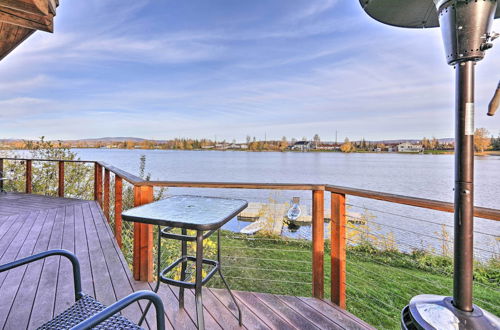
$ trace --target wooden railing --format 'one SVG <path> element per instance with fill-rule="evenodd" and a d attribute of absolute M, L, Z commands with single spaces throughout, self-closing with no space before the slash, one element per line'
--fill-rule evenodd
<path fill-rule="evenodd" d="M 148 181 L 101 161 L 80 161 L 9 158 L 0 158 L 0 172 L 4 169 L 3 160 L 23 161 L 26 165 L 26 193 L 32 193 L 32 162 L 46 161 L 58 163 L 58 195 L 64 198 L 64 162 L 94 163 L 94 198 L 100 205 L 105 216 L 110 220 L 110 180 L 113 173 L 115 182 L 114 197 L 115 209 L 114 230 L 117 242 L 121 248 L 122 242 L 122 223 L 121 214 L 122 208 L 123 179 L 134 186 L 134 205 L 139 206 L 153 201 L 153 187 L 160 187 L 243 189 L 294 190 L 306 190 L 312 192 L 312 295 L 320 299 L 324 298 L 324 281 L 325 277 L 324 256 L 324 209 L 325 191 L 330 193 L 331 209 L 330 255 L 331 259 L 331 301 L 344 309 L 346 302 L 345 289 L 346 275 L 346 224 L 346 196 L 348 195 L 446 212 L 453 212 L 453 203 L 352 188 L 330 185 L 312 184 L 268 183 L 210 182 L 166 181 Z M 153 226 L 145 224 L 134 224 L 133 267 L 134 279 L 146 281 L 153 281 Z M 480 207 L 475 207 L 474 216 L 492 220 L 500 221 L 500 210 Z"/>

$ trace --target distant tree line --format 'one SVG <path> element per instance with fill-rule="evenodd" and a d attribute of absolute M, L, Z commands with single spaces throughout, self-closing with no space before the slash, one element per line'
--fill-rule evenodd
<path fill-rule="evenodd" d="M 396 151 L 398 143 L 388 143 L 367 141 L 363 138 L 358 141 L 352 141 L 346 137 L 343 143 L 323 142 L 316 133 L 311 140 L 304 136 L 299 141 L 295 138 L 289 140 L 284 136 L 279 140 L 257 140 L 256 137 L 247 136 L 245 142 L 239 144 L 234 140 L 230 142 L 223 140 L 179 138 L 164 141 L 152 140 L 135 140 L 115 141 L 95 140 L 55 141 L 61 148 L 106 148 L 129 149 L 157 149 L 180 150 L 205 150 L 209 149 L 224 150 L 272 151 L 296 150 L 292 147 L 297 143 L 308 142 L 308 150 L 316 150 L 321 151 L 326 150 L 346 152 Z M 491 136 L 485 128 L 478 128 L 475 132 L 474 139 L 475 151 L 480 152 L 491 150 L 500 150 L 500 132 L 498 137 Z M 454 142 L 441 142 L 436 137 L 429 138 L 425 137 L 413 143 L 421 145 L 424 150 L 433 151 L 452 151 L 454 147 Z M 0 148 L 15 149 L 31 149 L 33 141 L 14 140 L 0 143 Z"/>

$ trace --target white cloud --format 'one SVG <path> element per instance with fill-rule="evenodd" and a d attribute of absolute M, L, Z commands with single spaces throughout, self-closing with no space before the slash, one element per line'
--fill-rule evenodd
<path fill-rule="evenodd" d="M 10 78 L 0 82 L 0 119 L 0 130 L 4 136 L 66 138 L 112 135 L 130 135 L 163 138 L 182 136 L 206 137 L 216 134 L 229 140 L 235 137 L 242 140 L 246 135 L 302 136 L 317 133 L 328 138 L 336 130 L 359 137 L 378 138 L 433 136 L 449 137 L 452 131 L 453 97 L 453 68 L 446 66 L 438 30 L 407 30 L 379 26 L 363 16 L 335 17 L 336 1 L 302 2 L 294 17 L 282 12 L 274 22 L 229 29 L 208 20 L 206 30 L 186 24 L 183 28 L 167 28 L 157 31 L 143 31 L 133 18 L 141 13 L 147 1 L 113 15 L 104 15 L 109 6 L 117 5 L 116 0 L 109 3 L 93 0 L 90 5 L 96 14 L 91 23 L 75 22 L 82 30 L 63 28 L 54 35 L 38 33 L 0 63 L 0 75 Z M 497 121 L 485 118 L 482 113 L 498 81 L 495 72 L 500 72 L 499 49 L 493 48 L 477 68 L 477 125 L 486 127 L 492 132 L 500 131 Z"/>

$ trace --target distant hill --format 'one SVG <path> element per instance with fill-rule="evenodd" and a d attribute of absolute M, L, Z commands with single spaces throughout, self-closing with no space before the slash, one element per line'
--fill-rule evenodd
<path fill-rule="evenodd" d="M 156 142 L 161 143 L 167 142 L 167 140 L 155 140 L 133 137 L 103 137 L 99 138 L 91 138 L 71 140 L 63 140 L 61 141 L 73 143 L 82 142 L 99 142 L 110 143 L 130 141 L 139 143 L 145 141 L 152 141 Z M 397 144 L 405 142 L 416 143 L 421 142 L 421 139 L 398 139 L 396 140 L 384 140 L 372 141 L 366 140 L 366 141 L 374 144 L 378 143 L 389 144 Z M 453 143 L 455 138 L 442 138 L 437 140 L 441 143 Z M 23 139 L 0 139 L 0 143 L 9 143 L 19 141 L 23 141 Z M 334 141 L 322 141 L 321 143 L 334 144 Z M 339 143 L 343 143 L 343 141 L 339 141 Z M 354 142 L 361 142 L 359 141 L 351 141 Z"/>
<path fill-rule="evenodd" d="M 148 140 L 143 138 L 129 137 L 103 137 L 101 138 L 92 138 L 73 140 L 68 140 L 66 141 L 86 142 L 123 142 L 127 141 L 140 142 Z"/>
<path fill-rule="evenodd" d="M 101 138 L 94 138 L 78 139 L 62 140 L 60 141 L 68 142 L 80 142 L 78 141 L 85 142 L 122 142 L 127 141 L 140 142 L 148 140 L 148 139 L 132 137 L 103 137 Z M 6 143 L 11 142 L 22 141 L 25 139 L 0 139 L 0 143 L 2 142 Z M 163 141 L 161 140 L 152 140 L 155 141 Z M 58 141 L 60 140 L 51 140 L 54 141 Z"/>

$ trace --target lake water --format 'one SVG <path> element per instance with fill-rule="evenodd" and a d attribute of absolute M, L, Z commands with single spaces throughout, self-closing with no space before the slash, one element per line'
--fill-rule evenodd
<path fill-rule="evenodd" d="M 350 154 L 326 152 L 322 153 L 207 151 L 135 150 L 108 149 L 74 149 L 83 160 L 101 160 L 134 174 L 138 174 L 141 154 L 146 156 L 146 173 L 150 173 L 152 180 L 281 183 L 324 183 L 452 202 L 454 179 L 454 155 L 435 155 L 356 153 Z M 404 250 L 419 248 L 433 248 L 439 255 L 443 250 L 443 244 L 452 246 L 436 236 L 441 236 L 443 223 L 451 240 L 453 236 L 453 214 L 354 197 L 348 197 L 349 211 L 363 214 L 367 212 L 374 216 L 371 230 L 375 237 L 392 232 L 399 247 Z M 482 156 L 475 159 L 475 205 L 498 209 L 500 205 L 500 156 Z M 191 194 L 242 198 L 252 202 L 267 202 L 271 199 L 280 202 L 289 202 L 294 195 L 300 197 L 304 209 L 310 208 L 311 192 L 231 189 L 203 189 L 169 188 L 168 194 Z M 500 222 L 475 219 L 475 254 L 481 258 L 487 258 L 500 253 L 497 239 L 500 235 Z M 294 233 L 285 229 L 284 236 L 310 238 L 310 227 L 304 226 Z M 247 224 L 234 220 L 225 228 L 238 231 Z M 329 205 L 328 195 L 325 204 Z"/>

